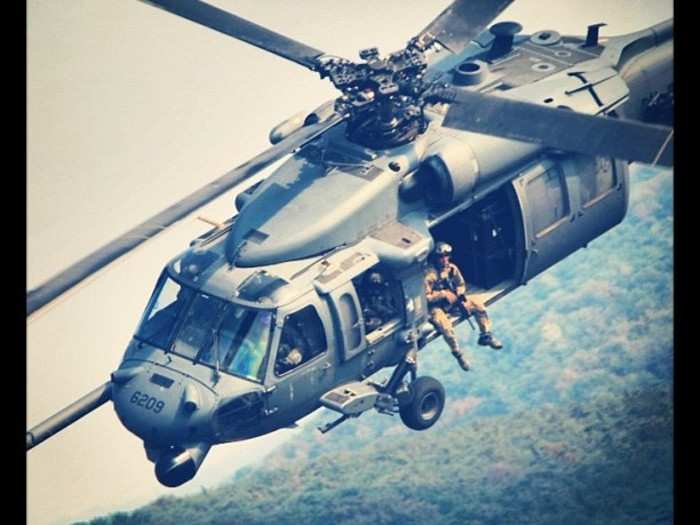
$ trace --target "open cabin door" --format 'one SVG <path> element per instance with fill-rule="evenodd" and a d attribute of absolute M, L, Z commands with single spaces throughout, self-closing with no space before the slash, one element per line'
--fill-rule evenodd
<path fill-rule="evenodd" d="M 367 346 L 364 321 L 362 315 L 362 308 L 352 279 L 379 263 L 379 259 L 374 253 L 362 250 L 344 252 L 328 260 L 327 270 L 315 281 L 316 288 L 320 295 L 328 297 L 333 314 L 335 326 L 339 335 L 338 340 L 341 345 L 341 350 L 339 354 L 341 362 L 349 360 L 363 351 Z"/>

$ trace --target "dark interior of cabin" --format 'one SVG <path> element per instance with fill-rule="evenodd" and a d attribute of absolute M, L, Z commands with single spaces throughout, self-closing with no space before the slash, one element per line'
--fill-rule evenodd
<path fill-rule="evenodd" d="M 452 260 L 460 269 L 469 286 L 488 289 L 515 276 L 516 268 L 516 227 L 521 221 L 513 212 L 518 209 L 511 188 L 505 187 L 494 192 L 465 210 L 431 228 L 431 232 L 436 243 L 441 241 L 449 243 L 453 247 Z"/>

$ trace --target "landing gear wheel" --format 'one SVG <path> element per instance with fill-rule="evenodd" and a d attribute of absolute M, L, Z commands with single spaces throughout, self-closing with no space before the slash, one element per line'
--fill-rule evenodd
<path fill-rule="evenodd" d="M 412 395 L 412 402 L 400 407 L 400 416 L 404 424 L 408 427 L 414 430 L 425 430 L 432 426 L 439 418 L 444 407 L 445 397 L 445 393 L 444 388 L 440 382 L 432 377 L 424 376 L 417 379 L 409 385 Z"/>

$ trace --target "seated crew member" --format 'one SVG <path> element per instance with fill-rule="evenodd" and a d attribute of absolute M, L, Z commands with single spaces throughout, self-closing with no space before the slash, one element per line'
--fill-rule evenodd
<path fill-rule="evenodd" d="M 481 333 L 478 344 L 498 349 L 502 348 L 502 343 L 491 334 L 491 322 L 485 309 L 481 303 L 466 296 L 466 284 L 457 266 L 449 261 L 452 249 L 449 244 L 441 242 L 436 245 L 434 253 L 434 262 L 429 268 L 425 278 L 425 291 L 428 302 L 430 317 L 430 321 L 443 336 L 462 369 L 466 371 L 471 367 L 463 352 L 459 348 L 452 323 L 447 313 L 454 307 L 460 307 L 469 315 L 474 315 Z"/>
<path fill-rule="evenodd" d="M 290 318 L 285 324 L 282 334 L 275 365 L 275 370 L 278 375 L 282 374 L 298 366 L 305 358 L 308 351 L 308 346 L 306 340 L 303 335 L 303 329 L 294 319 Z"/>
<path fill-rule="evenodd" d="M 393 299 L 387 283 L 381 273 L 376 271 L 371 271 L 367 277 L 367 283 L 364 288 L 364 303 L 363 311 L 367 332 L 371 332 L 386 322 L 394 316 L 396 312 Z"/>

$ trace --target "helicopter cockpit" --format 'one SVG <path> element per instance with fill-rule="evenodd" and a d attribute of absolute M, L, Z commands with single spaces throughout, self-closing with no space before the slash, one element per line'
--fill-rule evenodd
<path fill-rule="evenodd" d="M 206 365 L 229 374 L 256 381 L 262 381 L 274 322 L 274 311 L 269 309 L 255 309 L 232 303 L 210 294 L 195 290 L 188 285 L 176 281 L 166 270 L 161 277 L 150 301 L 135 335 L 137 339 L 190 360 L 194 363 Z"/>

